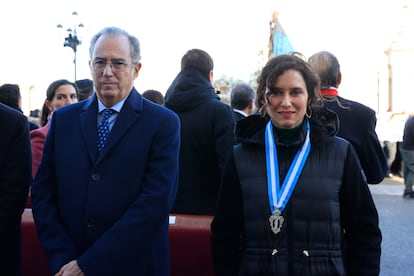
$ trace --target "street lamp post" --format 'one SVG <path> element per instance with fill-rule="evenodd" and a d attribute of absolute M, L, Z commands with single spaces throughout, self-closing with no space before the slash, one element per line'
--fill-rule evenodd
<path fill-rule="evenodd" d="M 388 66 L 388 109 L 390 112 L 393 111 L 393 71 L 392 54 L 393 50 L 391 44 L 391 46 L 383 52 L 387 55 L 388 61 L 387 68 Z"/>
<path fill-rule="evenodd" d="M 68 28 L 67 31 L 68 35 L 64 40 L 64 47 L 69 47 L 73 50 L 74 54 L 74 79 L 76 82 L 77 78 L 77 59 L 76 61 L 77 53 L 77 47 L 81 44 L 81 40 L 79 40 L 77 32 L 77 28 L 82 28 L 85 26 L 81 23 L 77 24 L 73 24 L 73 28 Z M 76 17 L 78 15 L 76 11 L 72 12 L 72 16 Z M 57 28 L 63 28 L 63 27 L 60 23 L 59 25 L 58 23 Z"/>

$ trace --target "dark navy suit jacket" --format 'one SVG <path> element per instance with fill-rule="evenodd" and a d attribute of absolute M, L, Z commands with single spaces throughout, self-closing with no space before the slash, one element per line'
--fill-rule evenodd
<path fill-rule="evenodd" d="M 55 274 L 65 263 L 76 259 L 81 269 L 88 275 L 169 275 L 168 236 L 169 215 L 175 198 L 178 177 L 179 135 L 179 119 L 172 111 L 143 99 L 134 88 L 124 104 L 109 135 L 106 146 L 98 157 L 97 150 L 97 99 L 95 95 L 88 100 L 63 107 L 54 112 L 50 130 L 45 144 L 43 159 L 32 187 L 32 194 L 34 217 L 40 240 L 47 253 L 50 268 Z"/>
<path fill-rule="evenodd" d="M 31 156 L 29 132 L 28 122 L 26 117 L 22 113 L 0 103 L 0 257 L 0 275 L 21 275 L 21 241 L 20 232 L 21 226 L 21 216 L 23 212 L 31 181 Z"/>
<path fill-rule="evenodd" d="M 236 123 L 239 119 L 240 120 L 246 118 L 246 116 L 245 116 L 239 112 L 238 112 L 233 109 L 233 118 Z"/>
<path fill-rule="evenodd" d="M 388 166 L 384 152 L 376 133 L 375 129 L 377 121 L 375 111 L 368 107 L 360 103 L 343 98 L 338 96 L 337 98 L 340 104 L 333 98 L 327 100 L 326 105 L 329 109 L 333 110 L 338 115 L 340 123 L 339 131 L 337 135 L 349 141 L 353 146 L 356 152 L 367 179 L 367 182 L 371 184 L 378 184 L 383 180 L 388 170 Z"/>

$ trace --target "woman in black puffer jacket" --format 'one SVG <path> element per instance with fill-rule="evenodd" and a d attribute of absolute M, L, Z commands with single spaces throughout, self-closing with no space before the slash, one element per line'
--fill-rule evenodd
<path fill-rule="evenodd" d="M 319 78 L 307 63 L 296 55 L 283 55 L 271 59 L 263 69 L 258 81 L 257 104 L 260 115 L 254 115 L 239 121 L 236 127 L 237 144 L 234 148 L 232 157 L 228 163 L 222 183 L 215 216 L 212 225 L 212 239 L 213 257 L 216 275 L 379 275 L 381 248 L 381 232 L 378 225 L 378 214 L 354 149 L 347 141 L 335 136 L 338 129 L 337 115 L 324 107 L 319 95 Z"/>

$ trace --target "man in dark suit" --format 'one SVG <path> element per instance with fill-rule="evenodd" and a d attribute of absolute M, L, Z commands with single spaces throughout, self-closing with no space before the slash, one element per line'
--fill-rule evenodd
<path fill-rule="evenodd" d="M 122 29 L 111 27 L 102 30 L 92 38 L 90 49 L 90 67 L 96 93 L 88 100 L 60 108 L 54 112 L 48 136 L 45 144 L 43 158 L 32 187 L 32 200 L 35 221 L 41 244 L 45 249 L 51 271 L 60 275 L 169 275 L 168 236 L 169 215 L 175 198 L 178 177 L 179 133 L 179 119 L 172 111 L 144 99 L 132 85 L 141 69 L 139 40 Z"/>
<path fill-rule="evenodd" d="M 22 113 L 24 112 L 21 109 L 21 98 L 20 87 L 16 84 L 3 84 L 0 88 L 0 103 L 2 103 L 19 111 Z M 28 120 L 29 124 L 29 131 L 39 128 L 40 127 L 36 124 Z"/>
<path fill-rule="evenodd" d="M 87 99 L 92 96 L 92 95 L 94 91 L 93 81 L 89 79 L 79 79 L 81 80 L 76 80 L 75 83 L 79 90 L 79 96 L 78 100 L 81 101 Z"/>
<path fill-rule="evenodd" d="M 254 112 L 254 107 L 255 93 L 253 89 L 250 85 L 243 83 L 239 83 L 234 86 L 231 91 L 230 96 L 230 103 L 233 110 L 233 115 L 235 122 L 246 117 L 250 115 Z"/>
<path fill-rule="evenodd" d="M 340 127 L 337 135 L 347 140 L 352 144 L 356 151 L 369 184 L 377 184 L 381 182 L 387 174 L 388 168 L 386 157 L 375 130 L 377 120 L 375 111 L 368 107 L 360 103 L 340 97 L 338 93 L 338 88 L 341 82 L 342 77 L 338 60 L 332 53 L 325 51 L 321 51 L 311 56 L 308 61 L 315 68 L 321 79 L 321 95 L 325 98 L 327 107 L 337 113 L 340 121 Z"/>
<path fill-rule="evenodd" d="M 20 235 L 21 219 L 28 193 L 31 180 L 31 153 L 28 122 L 26 117 L 22 113 L 3 104 L 0 104 L 0 127 L 1 131 L 0 140 L 0 256 L 0 275 L 21 275 L 21 239 Z"/>
<path fill-rule="evenodd" d="M 178 190 L 173 212 L 177 213 L 201 215 L 214 215 L 216 202 L 223 168 L 230 155 L 234 141 L 233 129 L 234 123 L 231 107 L 220 100 L 212 84 L 214 63 L 210 55 L 201 49 L 191 49 L 185 53 L 181 60 L 181 70 L 166 92 L 165 101 L 165 106 L 177 113 L 180 118 L 181 126 L 180 169 Z"/>

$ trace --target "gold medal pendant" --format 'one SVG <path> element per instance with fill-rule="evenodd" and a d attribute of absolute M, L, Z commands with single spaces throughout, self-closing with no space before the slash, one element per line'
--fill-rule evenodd
<path fill-rule="evenodd" d="M 270 226 L 271 230 L 275 233 L 273 234 L 278 234 L 281 230 L 284 220 L 283 216 L 282 216 L 280 211 L 277 209 L 276 209 L 269 218 Z"/>

